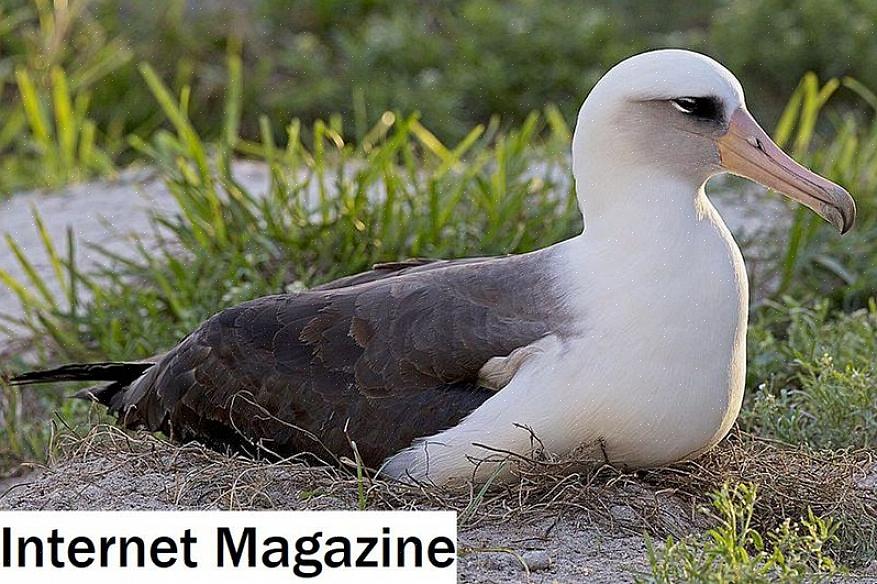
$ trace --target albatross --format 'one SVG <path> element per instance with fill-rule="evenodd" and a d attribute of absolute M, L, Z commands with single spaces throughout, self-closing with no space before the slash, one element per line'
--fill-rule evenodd
<path fill-rule="evenodd" d="M 217 449 L 260 449 L 280 456 L 351 457 L 391 478 L 443 484 L 509 475 L 512 466 L 489 460 L 490 452 L 528 453 L 535 436 L 546 450 L 560 454 L 575 451 L 624 468 L 657 466 L 696 457 L 723 439 L 737 417 L 744 391 L 748 285 L 741 251 L 703 189 L 709 178 L 728 172 L 750 179 L 806 205 L 843 233 L 854 224 L 855 204 L 846 190 L 797 164 L 776 146 L 748 112 L 740 83 L 727 69 L 707 56 L 683 50 L 659 50 L 633 56 L 611 68 L 588 95 L 579 112 L 572 145 L 572 170 L 585 229 L 575 237 L 528 254 L 453 260 L 415 260 L 386 264 L 303 292 L 259 298 L 218 312 L 165 354 L 148 362 L 75 364 L 15 377 L 14 385 L 63 380 L 104 382 L 77 395 L 105 404 L 125 427 L 162 431 L 175 440 L 201 442 Z"/>

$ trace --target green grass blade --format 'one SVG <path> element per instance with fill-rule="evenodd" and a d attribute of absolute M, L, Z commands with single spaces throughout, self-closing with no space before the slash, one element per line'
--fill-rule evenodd
<path fill-rule="evenodd" d="M 36 142 L 47 154 L 52 148 L 51 131 L 35 86 L 28 72 L 23 68 L 18 68 L 15 73 L 23 107 Z"/>
<path fill-rule="evenodd" d="M 127 64 L 133 56 L 133 51 L 126 46 L 124 39 L 115 39 L 101 48 L 94 56 L 85 67 L 77 68 L 70 78 L 70 87 L 77 92 L 87 88 Z"/>
<path fill-rule="evenodd" d="M 67 288 L 69 312 L 74 318 L 77 315 L 79 304 L 77 281 L 80 277 L 85 278 L 78 273 L 76 266 L 76 259 L 75 240 L 72 227 L 68 226 L 66 231 L 67 253 L 67 262 L 66 266 L 67 270 L 69 284 Z"/>
<path fill-rule="evenodd" d="M 58 140 L 62 176 L 69 178 L 75 169 L 75 159 L 76 137 L 77 132 L 70 92 L 66 76 L 60 67 L 54 67 L 51 72 L 52 86 L 52 98 L 55 116 L 55 122 Z"/>
<path fill-rule="evenodd" d="M 24 130 L 28 122 L 26 117 L 23 111 L 17 108 L 7 112 L 4 120 L 2 120 L 3 124 L 0 128 L 0 151 L 4 150 L 17 139 Z"/>
<path fill-rule="evenodd" d="M 57 305 L 54 296 L 49 289 L 44 279 L 37 271 L 24 252 L 11 236 L 7 233 L 5 237 L 7 244 L 27 276 L 29 281 L 40 294 L 48 305 L 55 309 Z"/>
<path fill-rule="evenodd" d="M 43 308 L 44 304 L 31 294 L 23 284 L 4 269 L 0 268 L 0 283 L 2 283 L 18 297 L 20 302 L 26 311 Z"/>
<path fill-rule="evenodd" d="M 63 292 L 66 294 L 67 290 L 64 277 L 64 268 L 62 262 L 59 257 L 57 250 L 49 235 L 41 216 L 34 205 L 31 208 L 33 219 L 45 251 L 49 257 L 50 265 L 54 273 L 56 280 L 61 287 Z"/>
<path fill-rule="evenodd" d="M 91 120 L 84 120 L 82 126 L 78 148 L 79 162 L 89 168 L 96 170 L 99 165 L 99 159 L 96 155 L 95 141 L 96 127 L 95 123 Z"/>
<path fill-rule="evenodd" d="M 226 148 L 231 152 L 235 147 L 239 138 L 243 96 L 243 85 L 242 62 L 239 43 L 234 44 L 230 43 L 227 68 L 228 68 L 228 77 L 224 117 L 223 138 Z"/>
<path fill-rule="evenodd" d="M 140 71 L 153 95 L 186 147 L 189 153 L 195 161 L 202 179 L 209 180 L 210 172 L 206 152 L 203 145 L 180 105 L 176 102 L 167 88 L 149 64 L 143 63 L 140 67 Z"/>
<path fill-rule="evenodd" d="M 782 113 L 774 131 L 773 136 L 775 141 L 781 148 L 785 146 L 793 136 L 795 126 L 799 117 L 803 100 L 804 88 L 804 81 L 802 80 L 789 99 Z"/>
<path fill-rule="evenodd" d="M 566 120 L 558 107 L 553 104 L 549 104 L 544 111 L 545 116 L 554 139 L 558 141 L 565 146 L 571 143 L 572 137 L 572 132 Z"/>
<path fill-rule="evenodd" d="M 877 96 L 874 92 L 854 78 L 848 77 L 843 78 L 843 85 L 858 95 L 862 99 L 875 111 L 877 111 Z"/>

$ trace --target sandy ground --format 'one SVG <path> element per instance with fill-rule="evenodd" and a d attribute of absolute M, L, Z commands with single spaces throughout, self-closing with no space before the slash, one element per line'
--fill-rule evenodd
<path fill-rule="evenodd" d="M 560 496 L 553 478 L 537 487 L 544 490 L 534 500 L 522 485 L 510 485 L 507 492 L 477 502 L 472 493 L 394 487 L 378 481 L 365 481 L 364 494 L 368 509 L 456 509 L 460 516 L 458 581 L 463 582 L 514 583 L 633 582 L 635 577 L 647 573 L 646 549 L 643 534 L 648 528 L 679 535 L 702 532 L 707 525 L 682 492 L 659 482 L 627 475 L 608 480 L 596 479 L 594 490 L 576 488 L 573 498 Z M 219 454 L 194 445 L 176 446 L 142 433 L 126 434 L 116 428 L 98 427 L 82 438 L 61 437 L 61 457 L 29 476 L 0 486 L 0 510 L 68 510 L 281 509 L 297 510 L 358 509 L 358 487 L 355 476 L 335 470 L 292 462 L 270 464 Z M 833 581 L 877 584 L 877 564 L 864 573 Z M 873 489 L 873 472 L 860 482 L 861 488 Z M 733 457 L 733 448 L 716 456 Z"/>
<path fill-rule="evenodd" d="M 224 457 L 195 448 L 176 449 L 157 442 L 148 442 L 149 448 L 121 446 L 108 450 L 106 443 L 94 450 L 83 449 L 26 478 L 0 486 L 0 509 L 85 510 L 258 509 L 275 508 L 308 510 L 357 509 L 356 491 L 351 482 L 328 471 L 298 464 L 264 465 Z M 497 513 L 488 513 L 460 529 L 458 544 L 462 553 L 458 569 L 459 582 L 629 582 L 646 568 L 643 537 L 596 525 L 588 513 L 571 509 L 555 509 L 526 516 L 497 517 Z M 374 494 L 370 508 L 386 508 L 386 494 Z M 402 506 L 437 507 L 410 497 Z M 616 512 L 622 520 L 625 512 Z"/>

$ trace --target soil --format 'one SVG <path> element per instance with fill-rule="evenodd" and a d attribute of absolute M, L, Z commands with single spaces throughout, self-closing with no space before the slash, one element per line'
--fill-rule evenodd
<path fill-rule="evenodd" d="M 617 475 L 610 478 L 540 477 L 534 487 L 540 492 L 534 500 L 525 480 L 480 501 L 472 493 L 390 485 L 373 479 L 364 481 L 364 497 L 367 509 L 456 509 L 460 518 L 458 580 L 462 582 L 518 583 L 633 582 L 636 576 L 648 574 L 645 532 L 652 532 L 658 550 L 664 534 L 702 533 L 707 525 L 704 515 L 696 510 L 682 488 L 667 486 L 685 469 L 677 468 L 661 478 L 645 475 Z M 328 467 L 317 467 L 291 461 L 270 463 L 216 453 L 196 445 L 177 446 L 144 433 L 125 433 L 115 428 L 98 426 L 82 438 L 70 435 L 60 437 L 59 458 L 31 475 L 0 483 L 0 510 L 119 510 L 258 509 L 317 510 L 359 509 L 359 483 L 354 475 Z M 871 491 L 877 467 L 865 475 L 848 467 L 849 460 L 842 458 L 832 462 L 802 459 L 801 481 L 828 475 L 833 482 Z M 708 455 L 709 475 L 728 460 L 743 455 L 754 460 L 740 470 L 758 481 L 769 465 L 778 466 L 770 445 L 722 445 L 718 453 Z M 865 573 L 834 580 L 877 584 L 877 564 L 865 568 Z M 703 477 L 692 475 L 690 487 L 697 490 Z M 573 495 L 564 495 L 559 487 L 565 480 Z M 759 459 L 765 461 L 765 468 L 757 468 Z M 771 488 L 788 489 L 778 482 Z M 793 464 L 798 454 L 790 453 Z"/>

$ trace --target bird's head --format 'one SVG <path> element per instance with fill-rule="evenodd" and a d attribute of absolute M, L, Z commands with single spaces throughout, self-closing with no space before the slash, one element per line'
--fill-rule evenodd
<path fill-rule="evenodd" d="M 580 111 L 573 143 L 573 167 L 577 182 L 587 187 L 611 174 L 636 174 L 636 180 L 647 181 L 660 177 L 683 181 L 698 187 L 712 176 L 728 172 L 753 180 L 807 206 L 844 233 L 850 229 L 855 219 L 855 203 L 846 190 L 796 163 L 778 147 L 748 112 L 740 83 L 727 69 L 709 57 L 685 50 L 658 50 L 637 55 L 621 62 L 604 75 L 589 95 Z"/>

